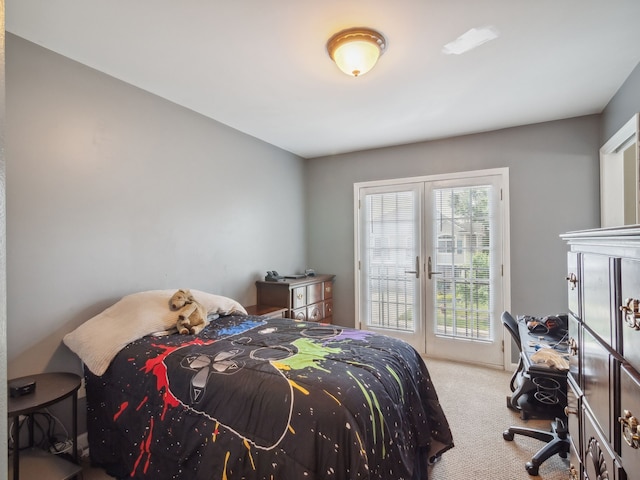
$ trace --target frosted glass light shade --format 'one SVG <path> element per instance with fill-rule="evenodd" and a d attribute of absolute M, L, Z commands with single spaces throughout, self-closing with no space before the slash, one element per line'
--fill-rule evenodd
<path fill-rule="evenodd" d="M 327 43 L 327 49 L 330 56 L 341 70 L 345 73 L 356 77 L 365 74 L 373 68 L 386 47 L 386 40 L 380 33 L 373 30 L 361 28 L 355 28 L 341 31 L 333 36 Z"/>

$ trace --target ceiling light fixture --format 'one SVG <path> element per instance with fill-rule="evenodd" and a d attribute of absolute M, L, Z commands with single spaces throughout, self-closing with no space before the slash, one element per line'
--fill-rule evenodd
<path fill-rule="evenodd" d="M 382 34 L 374 30 L 366 28 L 350 28 L 337 33 L 330 38 L 327 43 L 327 50 L 331 58 L 345 74 L 357 77 L 366 73 L 373 68 L 379 58 L 384 52 L 386 48 L 386 39 Z"/>

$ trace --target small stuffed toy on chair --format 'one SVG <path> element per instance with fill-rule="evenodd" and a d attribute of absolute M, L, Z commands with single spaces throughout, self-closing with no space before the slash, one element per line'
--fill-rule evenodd
<path fill-rule="evenodd" d="M 176 325 L 179 334 L 197 334 L 202 331 L 206 324 L 207 313 L 204 307 L 196 301 L 194 297 L 188 289 L 180 289 L 172 296 L 169 303 L 171 310 L 178 310 L 178 317 Z"/>

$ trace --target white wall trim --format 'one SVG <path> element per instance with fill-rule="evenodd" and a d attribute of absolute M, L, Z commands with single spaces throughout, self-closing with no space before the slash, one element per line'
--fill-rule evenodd
<path fill-rule="evenodd" d="M 636 113 L 599 149 L 600 165 L 600 201 L 601 227 L 607 227 L 616 226 L 627 223 L 640 221 L 640 209 L 638 205 L 639 195 L 638 180 L 638 147 L 636 147 L 634 163 L 635 173 L 631 173 L 635 178 L 628 178 L 628 173 L 625 173 L 625 156 L 624 151 L 638 141 L 638 132 L 640 132 L 640 114 Z M 635 193 L 633 198 L 625 197 L 629 192 L 625 189 L 630 186 Z M 631 181 L 636 186 L 630 185 L 626 186 L 625 181 Z M 624 199 L 632 201 L 633 205 L 626 204 Z M 633 215 L 633 219 L 626 218 L 629 215 Z"/>

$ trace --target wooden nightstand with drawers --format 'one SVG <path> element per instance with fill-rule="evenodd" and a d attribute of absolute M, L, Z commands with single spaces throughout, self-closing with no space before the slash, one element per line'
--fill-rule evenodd
<path fill-rule="evenodd" d="M 257 295 L 257 304 L 286 308 L 285 317 L 303 321 L 310 321 L 326 323 L 332 323 L 333 309 L 333 288 L 335 276 L 324 274 L 295 279 L 286 279 L 282 281 L 256 281 Z"/>

